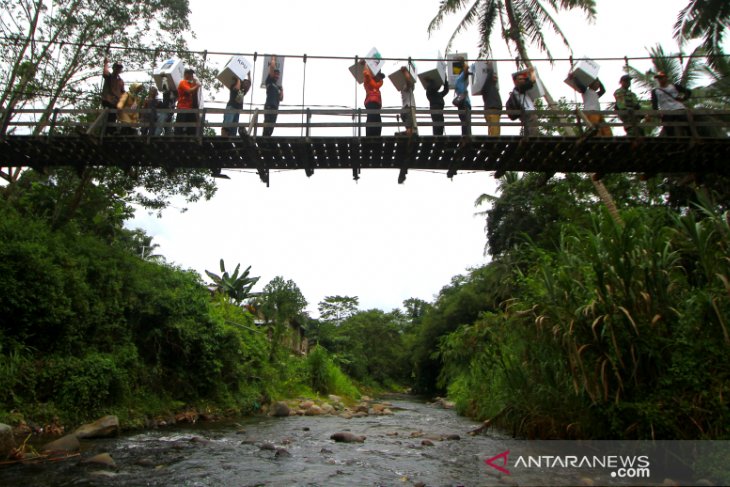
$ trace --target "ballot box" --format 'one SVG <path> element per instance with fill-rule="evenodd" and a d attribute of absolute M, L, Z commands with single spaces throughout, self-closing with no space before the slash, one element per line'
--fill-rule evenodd
<path fill-rule="evenodd" d="M 461 57 L 468 60 L 468 54 L 464 53 L 452 53 L 447 55 L 447 77 L 448 81 L 451 86 L 455 86 L 456 80 L 461 73 L 463 69 L 456 63 L 457 59 Z"/>
<path fill-rule="evenodd" d="M 399 66 L 396 71 L 392 72 L 388 77 L 391 81 L 398 91 L 402 91 L 406 85 L 406 80 L 405 75 Z M 415 66 L 412 62 L 401 67 L 407 67 L 414 81 L 418 78 L 417 71 Z"/>
<path fill-rule="evenodd" d="M 425 90 L 428 89 L 429 84 L 432 80 L 439 87 L 443 85 L 447 79 L 447 64 L 440 52 L 439 51 L 437 61 L 432 65 L 427 65 L 423 72 L 418 73 L 418 78 Z"/>
<path fill-rule="evenodd" d="M 596 62 L 588 59 L 582 59 L 574 64 L 571 71 L 573 75 L 572 80 L 569 76 L 564 82 L 577 91 L 579 91 L 574 81 L 577 80 L 584 86 L 588 86 L 598 78 L 598 74 L 600 67 Z"/>
<path fill-rule="evenodd" d="M 178 85 L 183 78 L 184 72 L 184 66 L 182 60 L 174 58 L 172 58 L 163 62 L 163 63 L 153 70 L 153 78 L 158 89 L 158 90 L 162 91 L 166 89 L 177 89 Z"/>
<path fill-rule="evenodd" d="M 276 58 L 275 64 L 276 68 L 280 70 L 280 75 L 279 79 L 277 83 L 279 87 L 283 86 L 284 69 L 284 65 L 285 59 L 283 56 L 273 55 L 264 55 L 264 67 L 261 80 L 261 88 L 266 88 L 266 80 L 269 74 L 269 65 L 272 57 Z"/>
<path fill-rule="evenodd" d="M 545 96 L 545 90 L 543 84 L 540 79 L 537 70 L 533 68 L 535 73 L 535 79 L 534 86 L 526 92 L 533 100 L 537 100 L 537 99 Z M 520 74 L 525 73 L 529 75 L 529 69 L 526 69 L 515 72 L 512 74 L 513 78 Z"/>
<path fill-rule="evenodd" d="M 385 62 L 377 48 L 373 47 L 365 57 L 365 61 L 371 72 L 375 75 L 381 71 L 385 64 Z M 354 76 L 358 83 L 362 84 L 364 82 L 363 73 L 364 67 L 358 62 L 349 67 L 350 72 Z"/>
<path fill-rule="evenodd" d="M 223 84 L 225 86 L 229 88 L 233 85 L 235 79 L 237 78 L 241 80 L 247 79 L 248 74 L 252 71 L 253 65 L 251 61 L 241 56 L 233 56 L 226 65 L 224 69 L 219 73 L 217 77 Z"/>
<path fill-rule="evenodd" d="M 494 75 L 497 76 L 497 63 L 490 60 L 478 60 L 472 66 L 471 71 L 473 75 L 472 78 L 472 96 L 480 95 L 485 82 L 487 79 L 487 72 L 490 68 L 494 71 Z"/>

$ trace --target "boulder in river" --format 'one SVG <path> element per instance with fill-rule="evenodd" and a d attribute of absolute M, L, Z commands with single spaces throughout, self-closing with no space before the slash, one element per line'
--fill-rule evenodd
<path fill-rule="evenodd" d="M 87 464 L 93 464 L 116 468 L 117 466 L 115 462 L 109 453 L 102 453 L 95 455 L 82 461 L 82 463 Z"/>
<path fill-rule="evenodd" d="M 343 442 L 350 443 L 357 442 L 361 443 L 365 441 L 366 437 L 361 435 L 356 435 L 350 432 L 339 432 L 332 434 L 330 438 L 336 442 Z"/>
<path fill-rule="evenodd" d="M 114 415 L 109 415 L 101 418 L 92 423 L 90 423 L 80 426 L 74 433 L 78 439 L 93 438 L 103 438 L 112 436 L 116 436 L 119 432 L 120 427 L 118 417 Z"/>
<path fill-rule="evenodd" d="M 290 414 L 290 409 L 286 402 L 282 401 L 277 401 L 272 407 L 272 416 L 279 417 L 288 417 Z"/>
<path fill-rule="evenodd" d="M 322 414 L 322 410 L 319 406 L 315 405 L 310 406 L 305 412 L 306 417 L 307 416 L 315 416 L 320 415 Z"/>
<path fill-rule="evenodd" d="M 74 434 L 69 434 L 46 444 L 41 449 L 42 452 L 63 452 L 65 453 L 76 452 L 80 450 L 80 443 L 78 437 Z"/>
<path fill-rule="evenodd" d="M 0 423 L 0 459 L 8 457 L 13 449 L 15 448 L 15 444 L 13 432 L 11 426 L 4 424 Z"/>

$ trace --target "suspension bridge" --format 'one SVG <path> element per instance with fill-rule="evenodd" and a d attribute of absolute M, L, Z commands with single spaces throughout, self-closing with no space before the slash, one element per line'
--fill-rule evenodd
<path fill-rule="evenodd" d="M 41 128 L 36 124 L 41 110 L 23 110 L 2 118 L 9 121 L 0 138 L 0 167 L 10 168 L 29 167 L 42 171 L 46 168 L 68 166 L 81 170 L 91 166 L 114 166 L 127 170 L 136 167 L 162 167 L 170 171 L 180 168 L 203 168 L 222 178 L 225 169 L 254 169 L 268 186 L 271 170 L 304 170 L 308 176 L 325 169 L 351 169 L 356 180 L 362 169 L 398 169 L 398 182 L 404 182 L 409 169 L 441 171 L 451 178 L 461 171 L 494 171 L 497 178 L 506 171 L 544 172 L 549 174 L 576 172 L 605 174 L 614 172 L 730 174 L 730 111 L 688 111 L 688 122 L 674 122 L 685 136 L 623 136 L 623 125 L 614 112 L 604 112 L 604 118 L 616 136 L 600 138 L 580 111 L 539 111 L 541 135 L 529 137 L 520 135 L 520 122 L 511 120 L 507 111 L 471 110 L 471 135 L 432 136 L 431 110 L 412 110 L 418 129 L 412 136 L 399 135 L 401 109 L 380 109 L 384 121 L 378 124 L 387 135 L 366 136 L 368 110 L 361 109 L 303 109 L 279 110 L 274 136 L 262 136 L 264 110 L 237 110 L 245 123 L 228 132 L 235 136 L 217 136 L 225 109 L 198 109 L 196 123 L 137 124 L 126 128 L 128 133 L 106 128 L 107 110 L 55 110 Z M 486 113 L 500 113 L 501 136 L 487 136 Z M 456 110 L 444 110 L 445 126 L 461 126 Z M 650 120 L 660 120 L 660 112 L 641 112 Z M 140 109 L 142 120 L 149 114 Z"/>

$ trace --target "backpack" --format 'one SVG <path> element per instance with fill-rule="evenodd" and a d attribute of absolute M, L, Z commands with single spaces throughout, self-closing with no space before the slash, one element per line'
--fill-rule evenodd
<path fill-rule="evenodd" d="M 508 112 L 512 112 L 521 111 L 522 107 L 517 99 L 515 92 L 511 92 L 509 97 L 506 103 L 505 108 Z M 518 119 L 520 115 L 519 113 L 508 113 L 508 117 L 512 120 Z"/>

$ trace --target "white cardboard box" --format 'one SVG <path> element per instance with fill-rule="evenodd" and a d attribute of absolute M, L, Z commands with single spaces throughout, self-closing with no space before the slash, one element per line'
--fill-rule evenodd
<path fill-rule="evenodd" d="M 435 81 L 439 87 L 444 84 L 447 78 L 447 64 L 440 52 L 439 53 L 435 66 L 417 75 L 424 89 L 427 89 L 430 80 Z"/>
<path fill-rule="evenodd" d="M 472 71 L 473 75 L 472 82 L 472 96 L 480 95 L 487 77 L 487 71 L 491 63 L 491 66 L 496 77 L 497 73 L 497 66 L 496 62 L 487 60 L 481 60 L 475 62 L 472 66 Z"/>
<path fill-rule="evenodd" d="M 241 56 L 232 56 L 224 69 L 218 74 L 217 78 L 228 88 L 234 83 L 234 77 L 244 81 L 253 68 L 253 64 L 247 59 Z"/>
<path fill-rule="evenodd" d="M 385 64 L 385 62 L 377 48 L 373 47 L 365 57 L 366 59 L 366 63 L 374 75 L 378 74 L 382 69 Z M 350 72 L 354 76 L 358 83 L 362 84 L 364 82 L 363 73 L 363 67 L 359 62 L 349 67 Z"/>
<path fill-rule="evenodd" d="M 405 76 L 400 68 L 388 76 L 391 81 L 398 91 L 400 91 L 405 88 L 406 82 Z M 417 77 L 417 72 L 415 64 L 411 63 L 408 69 L 415 81 Z"/>
<path fill-rule="evenodd" d="M 575 63 L 571 71 L 575 79 L 585 86 L 589 86 L 594 81 L 598 78 L 598 74 L 600 67 L 597 63 L 591 60 L 585 59 Z M 579 91 L 572 78 L 567 78 L 563 81 L 577 91 Z"/>
<path fill-rule="evenodd" d="M 264 67 L 261 80 L 261 88 L 266 88 L 266 80 L 269 74 L 269 66 L 272 55 L 264 55 Z M 284 67 L 285 57 L 276 55 L 276 66 L 280 71 L 280 76 L 278 82 L 278 86 L 283 86 Z"/>
<path fill-rule="evenodd" d="M 465 53 L 452 53 L 447 55 L 447 73 L 449 84 L 454 87 L 456 80 L 461 73 L 461 68 L 455 65 L 455 60 L 460 57 L 463 57 L 464 59 L 468 59 L 468 55 Z"/>
<path fill-rule="evenodd" d="M 184 72 L 184 68 L 182 60 L 172 58 L 165 61 L 159 66 L 153 70 L 153 78 L 158 89 L 163 92 L 165 84 L 170 89 L 174 88 L 176 90 L 178 85 L 183 78 Z"/>

